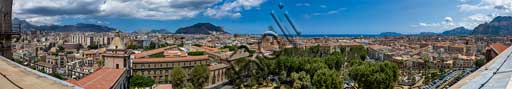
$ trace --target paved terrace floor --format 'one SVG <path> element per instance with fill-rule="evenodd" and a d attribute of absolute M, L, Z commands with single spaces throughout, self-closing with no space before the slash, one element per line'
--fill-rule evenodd
<path fill-rule="evenodd" d="M 461 80 L 450 88 L 451 89 L 512 89 L 512 48 L 510 47 L 503 52 L 497 56 L 489 62 L 471 74 Z"/>
<path fill-rule="evenodd" d="M 60 80 L 57 79 L 47 75 L 28 68 L 15 63 L 14 62 L 9 60 L 4 57 L 0 56 L 0 74 L 1 72 L 0 81 L 0 89 L 80 89 L 80 87 L 77 87 L 71 84 L 64 81 Z"/>

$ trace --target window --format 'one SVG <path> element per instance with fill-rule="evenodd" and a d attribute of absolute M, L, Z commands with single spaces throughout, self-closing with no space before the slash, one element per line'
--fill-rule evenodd
<path fill-rule="evenodd" d="M 116 69 L 119 69 L 119 64 L 116 64 Z"/>

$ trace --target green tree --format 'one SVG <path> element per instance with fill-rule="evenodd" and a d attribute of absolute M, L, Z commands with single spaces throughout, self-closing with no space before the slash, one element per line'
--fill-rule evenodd
<path fill-rule="evenodd" d="M 331 54 L 331 56 L 328 56 L 323 58 L 324 62 L 324 64 L 325 64 L 331 69 L 340 70 L 343 66 L 343 65 L 345 62 L 342 57 L 341 55 Z"/>
<path fill-rule="evenodd" d="M 184 47 L 184 44 L 178 44 L 177 47 Z"/>
<path fill-rule="evenodd" d="M 98 49 L 98 45 L 90 45 L 86 48 L 91 49 Z"/>
<path fill-rule="evenodd" d="M 189 52 L 188 55 L 193 56 L 198 56 L 205 55 L 205 52 L 203 51 L 191 51 L 193 52 Z"/>
<path fill-rule="evenodd" d="M 171 72 L 171 83 L 175 89 L 179 89 L 183 88 L 185 84 L 187 79 L 187 75 L 184 70 L 180 67 L 174 67 Z"/>
<path fill-rule="evenodd" d="M 191 83 L 194 84 L 192 85 L 200 88 L 204 87 L 204 84 L 208 81 L 209 77 L 210 74 L 208 69 L 207 66 L 203 65 L 199 65 L 201 66 L 196 66 L 192 69 L 191 76 Z"/>
<path fill-rule="evenodd" d="M 166 43 L 162 43 L 164 44 L 160 44 L 160 47 L 167 47 L 169 45 Z"/>
<path fill-rule="evenodd" d="M 193 46 L 200 47 L 204 46 L 203 45 L 199 44 L 193 44 Z"/>
<path fill-rule="evenodd" d="M 152 42 L 150 42 L 148 49 L 155 49 L 157 45 L 156 43 Z"/>
<path fill-rule="evenodd" d="M 306 64 L 305 66 L 306 72 L 310 75 L 314 76 L 315 73 L 319 70 L 324 69 L 328 69 L 328 66 L 322 62 L 317 62 L 310 64 Z"/>
<path fill-rule="evenodd" d="M 104 61 L 102 60 L 98 60 L 100 61 L 96 61 L 96 64 L 98 64 L 98 66 L 104 66 Z"/>
<path fill-rule="evenodd" d="M 150 87 L 155 84 L 155 82 L 152 78 L 148 77 L 146 77 L 139 75 L 134 75 L 136 76 L 132 76 L 129 81 L 129 86 L 132 87 L 141 87 L 139 88 L 146 87 Z"/>
<path fill-rule="evenodd" d="M 139 47 L 137 45 L 131 44 L 126 47 L 129 49 L 138 49 Z"/>
<path fill-rule="evenodd" d="M 363 63 L 359 65 L 355 65 L 349 70 L 349 74 L 350 78 L 354 80 L 358 87 L 365 89 L 392 89 L 398 80 L 399 76 L 398 73 L 399 73 L 397 65 L 387 61 L 385 62 L 374 62 L 376 63 L 370 62 L 363 62 Z"/>
<path fill-rule="evenodd" d="M 342 89 L 344 87 L 343 82 L 344 82 L 342 78 L 340 73 L 334 70 L 326 69 L 322 69 L 317 72 L 313 78 L 312 83 L 313 87 L 315 87 L 317 89 Z"/>
<path fill-rule="evenodd" d="M 366 59 L 367 55 L 367 51 L 365 47 L 363 46 L 353 46 L 348 48 L 349 50 L 350 51 L 346 52 L 347 56 L 347 59 L 358 60 L 362 60 Z"/>
<path fill-rule="evenodd" d="M 232 51 L 236 50 L 236 47 L 234 46 L 229 46 L 227 45 L 220 48 L 221 49 L 229 49 L 227 50 Z"/>
<path fill-rule="evenodd" d="M 293 72 L 292 74 L 291 72 L 291 79 L 293 83 L 293 89 L 304 89 L 309 87 L 309 83 L 311 82 L 310 80 L 310 76 L 304 72 L 301 72 L 297 73 Z"/>
<path fill-rule="evenodd" d="M 474 63 L 474 65 L 478 68 L 479 68 L 484 65 L 486 64 L 486 60 L 484 59 L 477 59 Z"/>
<path fill-rule="evenodd" d="M 202 87 L 196 86 L 195 87 L 192 83 L 186 82 L 188 83 L 185 83 L 184 87 L 181 89 L 193 89 L 197 88 L 198 89 L 202 89 Z"/>
<path fill-rule="evenodd" d="M 55 73 L 50 73 L 49 75 L 61 80 L 62 80 L 66 79 L 59 74 L 54 72 Z"/>

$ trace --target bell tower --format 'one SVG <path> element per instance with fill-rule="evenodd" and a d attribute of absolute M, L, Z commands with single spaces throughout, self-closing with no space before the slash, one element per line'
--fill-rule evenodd
<path fill-rule="evenodd" d="M 114 37 L 111 43 L 106 49 L 106 53 L 104 55 L 103 53 L 103 58 L 105 65 L 104 67 L 115 69 L 119 69 L 128 68 L 129 64 L 129 55 L 127 54 L 127 50 L 123 40 L 121 38 L 120 33 L 118 30 L 114 32 Z"/>

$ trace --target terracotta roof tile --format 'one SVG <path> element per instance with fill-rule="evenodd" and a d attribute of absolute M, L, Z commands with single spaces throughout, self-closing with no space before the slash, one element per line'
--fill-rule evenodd
<path fill-rule="evenodd" d="M 77 80 L 73 79 L 70 79 L 65 81 L 75 85 L 80 86 L 80 85 Z"/>
<path fill-rule="evenodd" d="M 103 68 L 85 77 L 74 83 L 73 82 L 75 81 L 70 80 L 68 81 L 72 81 L 69 83 L 75 84 L 76 82 L 76 85 L 83 87 L 86 89 L 108 89 L 112 87 L 118 81 L 125 71 L 125 69 L 115 69 L 107 68 Z"/>
<path fill-rule="evenodd" d="M 135 59 L 136 58 L 140 58 L 154 54 L 161 53 L 159 52 L 163 52 L 168 49 L 171 48 L 176 47 L 174 46 L 167 46 L 169 47 L 165 47 L 152 50 L 146 51 L 140 53 L 134 54 Z"/>
<path fill-rule="evenodd" d="M 500 43 L 494 43 L 489 46 L 494 50 L 494 51 L 498 53 L 498 54 L 503 52 L 504 51 L 509 47 L 507 46 L 506 46 Z"/>

